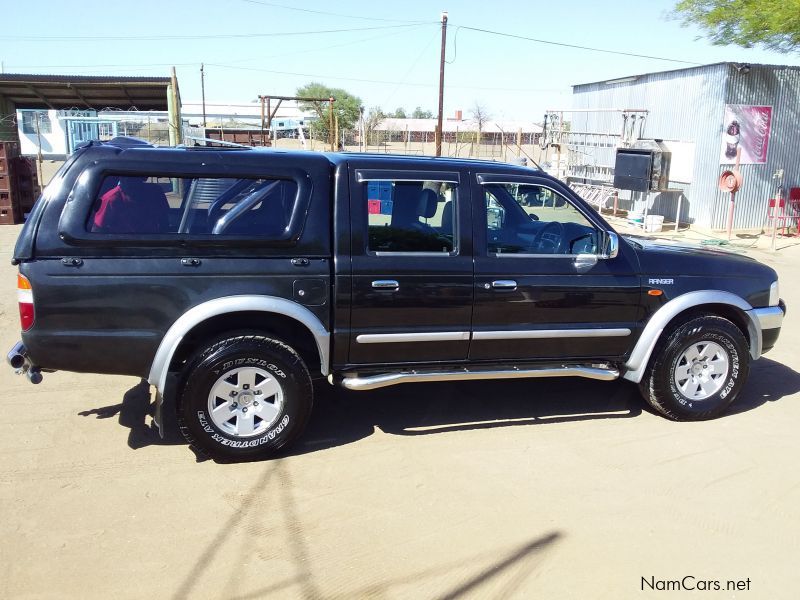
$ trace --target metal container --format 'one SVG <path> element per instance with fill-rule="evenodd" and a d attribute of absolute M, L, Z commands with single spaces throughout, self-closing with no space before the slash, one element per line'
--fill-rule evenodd
<path fill-rule="evenodd" d="M 573 86 L 573 109 L 615 109 L 619 112 L 580 112 L 572 115 L 571 130 L 599 134 L 619 134 L 623 126 L 622 111 L 631 107 L 648 110 L 643 137 L 657 138 L 672 146 L 677 142 L 687 149 L 683 156 L 672 154 L 670 171 L 675 172 L 677 162 L 683 162 L 689 175 L 679 180 L 671 176 L 669 188 L 683 193 L 652 192 L 647 195 L 649 208 L 673 220 L 721 230 L 726 224 L 729 195 L 719 190 L 717 185 L 720 175 L 732 166 L 721 161 L 725 131 L 724 117 L 726 104 L 772 106 L 772 121 L 766 163 L 740 165 L 743 183 L 736 198 L 735 229 L 761 229 L 769 201 L 781 184 L 788 188 L 800 185 L 800 137 L 796 132 L 800 116 L 800 67 L 721 63 L 671 71 L 644 74 L 620 79 Z M 583 162 L 608 169 L 609 175 L 615 162 L 616 148 L 600 147 L 588 150 L 592 155 Z M 772 176 L 782 168 L 785 172 L 782 180 Z"/>
<path fill-rule="evenodd" d="M 669 174 L 671 159 L 671 153 L 661 140 L 636 140 L 630 148 L 618 148 L 616 152 L 614 175 L 614 188 L 645 192 L 650 191 L 665 191 L 669 189 Z"/>

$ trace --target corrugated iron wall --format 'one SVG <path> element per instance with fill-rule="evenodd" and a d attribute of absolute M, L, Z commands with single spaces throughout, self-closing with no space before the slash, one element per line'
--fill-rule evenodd
<path fill-rule="evenodd" d="M 774 196 L 779 182 L 772 176 L 779 168 L 784 170 L 783 182 L 788 196 L 788 188 L 800 186 L 800 69 L 753 65 L 747 73 L 731 67 L 725 100 L 727 104 L 769 105 L 773 107 L 771 129 L 766 163 L 762 165 L 741 165 L 743 185 L 736 198 L 735 228 L 760 228 L 764 224 L 768 200 Z M 723 228 L 726 222 L 727 208 L 722 206 L 729 199 L 728 195 L 718 191 L 715 203 L 714 228 Z"/>
<path fill-rule="evenodd" d="M 573 91 L 573 108 L 647 109 L 648 113 L 643 137 L 695 143 L 693 177 L 691 183 L 673 185 L 682 189 L 681 222 L 717 229 L 725 228 L 729 195 L 717 190 L 719 175 L 731 165 L 720 165 L 725 104 L 760 104 L 774 106 L 767 164 L 761 165 L 743 165 L 744 186 L 737 196 L 735 229 L 756 229 L 762 226 L 768 200 L 774 193 L 777 183 L 771 178 L 776 169 L 784 168 L 786 188 L 800 185 L 800 137 L 797 133 L 800 113 L 800 69 L 768 66 L 752 66 L 747 73 L 739 71 L 733 64 L 724 63 L 674 71 L 642 75 L 633 80 L 609 84 L 603 82 L 574 86 Z M 622 132 L 622 116 L 618 113 L 576 113 L 571 116 L 571 131 L 606 132 Z M 652 212 L 674 220 L 680 193 L 652 194 L 647 199 Z M 593 158 L 597 164 L 614 164 L 613 150 L 597 149 Z"/>

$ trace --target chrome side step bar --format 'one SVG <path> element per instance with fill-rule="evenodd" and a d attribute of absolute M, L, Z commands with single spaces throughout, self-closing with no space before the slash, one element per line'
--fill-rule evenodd
<path fill-rule="evenodd" d="M 409 371 L 363 376 L 356 374 L 345 374 L 341 383 L 345 388 L 356 391 L 364 391 L 404 383 L 444 381 L 477 380 L 557 377 L 567 377 L 571 376 L 606 381 L 616 380 L 619 376 L 618 368 L 596 366 L 561 365 L 526 368 L 522 369 L 516 368 L 505 370 L 496 370 L 463 369 L 451 371 Z"/>

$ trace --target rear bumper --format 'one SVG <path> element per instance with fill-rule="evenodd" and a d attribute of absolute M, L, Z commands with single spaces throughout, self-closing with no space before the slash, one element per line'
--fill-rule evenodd
<path fill-rule="evenodd" d="M 748 312 L 752 321 L 756 326 L 757 331 L 759 338 L 758 342 L 759 350 L 758 354 L 760 355 L 772 349 L 777 342 L 786 312 L 786 306 L 783 300 L 780 300 L 778 306 L 753 309 Z"/>

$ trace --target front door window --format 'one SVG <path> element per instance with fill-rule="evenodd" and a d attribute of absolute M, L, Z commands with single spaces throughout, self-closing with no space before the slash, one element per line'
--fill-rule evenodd
<path fill-rule="evenodd" d="M 485 185 L 484 190 L 487 215 L 487 244 L 489 254 L 565 255 L 594 254 L 599 252 L 599 239 L 598 232 L 585 216 L 559 193 L 540 185 L 498 183 Z"/>

